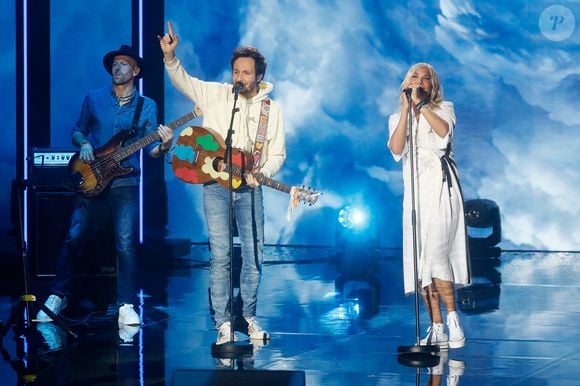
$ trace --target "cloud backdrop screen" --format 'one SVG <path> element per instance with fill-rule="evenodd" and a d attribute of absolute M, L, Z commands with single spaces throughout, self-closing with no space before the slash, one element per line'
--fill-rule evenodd
<path fill-rule="evenodd" d="M 446 99 L 454 102 L 457 118 L 454 147 L 465 199 L 483 198 L 495 201 L 500 207 L 504 248 L 527 248 L 557 250 L 580 250 L 580 112 L 580 35 L 579 31 L 580 5 L 577 1 L 471 1 L 467 0 L 353 1 L 279 1 L 261 0 L 198 2 L 172 0 L 166 3 L 165 15 L 181 38 L 177 53 L 189 73 L 207 81 L 231 82 L 229 62 L 232 50 L 239 45 L 256 45 L 269 61 L 265 79 L 274 84 L 273 96 L 284 108 L 288 159 L 275 179 L 291 185 L 310 186 L 324 193 L 315 206 L 296 207 L 290 222 L 286 218 L 288 195 L 265 187 L 266 242 L 276 244 L 333 245 L 339 209 L 346 204 L 363 203 L 372 208 L 384 246 L 401 246 L 402 166 L 394 161 L 386 146 L 388 117 L 399 110 L 399 86 L 408 68 L 415 62 L 430 62 L 438 72 Z M 131 7 L 129 1 L 104 0 L 99 2 L 53 0 L 51 6 L 53 57 L 52 146 L 69 146 L 68 130 L 78 116 L 83 96 L 90 88 L 99 87 L 110 80 L 99 63 L 104 53 L 130 40 L 130 12 L 120 12 Z M 207 241 L 200 186 L 186 184 L 174 177 L 170 165 L 165 166 L 169 201 L 168 237 L 185 237 L 195 241 Z M 166 77 L 165 117 L 169 122 L 192 110 L 191 102 L 174 89 Z M 73 49 L 60 38 L 69 36 L 81 22 L 84 29 Z M 15 67 L 3 64 L 0 76 L 8 78 Z M 93 75 L 78 83 L 78 73 L 86 70 Z M 4 102 L 0 108 L 9 121 L 13 116 Z M 114 22 L 98 23 L 94 20 L 112 18 Z M 145 60 L 161 60 L 161 55 Z M 72 56 L 78 65 L 67 61 Z M 110 9 L 120 10 L 112 16 Z"/>

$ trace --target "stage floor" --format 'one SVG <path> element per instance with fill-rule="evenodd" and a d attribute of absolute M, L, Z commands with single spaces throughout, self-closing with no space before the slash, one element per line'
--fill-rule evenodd
<path fill-rule="evenodd" d="M 551 385 L 579 385 L 580 349 L 579 300 L 580 254 L 574 253 L 503 251 L 499 258 L 473 257 L 474 284 L 458 292 L 459 314 L 467 336 L 467 346 L 440 355 L 440 364 L 432 368 L 416 368 L 400 365 L 397 354 L 398 347 L 415 344 L 415 317 L 414 296 L 403 296 L 400 251 L 385 249 L 374 251 L 377 263 L 370 275 L 340 275 L 334 248 L 266 246 L 264 272 L 259 294 L 258 319 L 271 335 L 271 340 L 265 345 L 255 343 L 251 357 L 238 360 L 222 360 L 212 357 L 211 346 L 216 337 L 208 306 L 208 253 L 206 245 L 193 246 L 191 255 L 176 259 L 158 256 L 142 266 L 143 298 L 143 327 L 136 332 L 132 343 L 120 342 L 114 312 L 81 302 L 64 312 L 70 327 L 79 336 L 76 340 L 52 324 L 36 324 L 23 335 L 11 328 L 4 338 L 3 360 L 0 364 L 1 385 L 33 384 L 57 386 L 72 385 L 199 385 L 208 372 L 196 370 L 231 371 L 229 384 L 242 384 L 243 372 L 259 377 L 253 384 L 266 385 L 283 371 L 304 372 L 307 385 Z M 0 296 L 0 319 L 5 322 L 11 311 L 13 296 Z M 113 288 L 114 280 L 99 278 L 94 290 L 104 295 Z M 31 285 L 35 291 L 45 291 L 46 280 L 35 280 Z M 428 324 L 421 306 L 421 335 Z"/>

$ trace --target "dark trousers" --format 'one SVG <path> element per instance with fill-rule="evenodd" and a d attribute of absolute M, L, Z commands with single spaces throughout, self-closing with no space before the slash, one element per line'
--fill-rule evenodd
<path fill-rule="evenodd" d="M 73 286 L 75 273 L 75 267 L 90 234 L 107 216 L 103 216 L 104 210 L 111 210 L 114 230 L 118 269 L 117 282 L 117 300 L 119 304 L 132 304 L 136 295 L 136 255 L 138 235 L 138 205 L 139 199 L 137 186 L 128 186 L 109 189 L 96 198 L 91 199 L 78 196 L 73 213 L 69 231 L 60 252 L 56 270 L 56 278 L 52 288 L 52 293 L 62 297 L 65 296 L 70 297 Z"/>

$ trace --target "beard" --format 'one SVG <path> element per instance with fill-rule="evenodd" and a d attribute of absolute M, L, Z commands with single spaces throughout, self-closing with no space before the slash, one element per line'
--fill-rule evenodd
<path fill-rule="evenodd" d="M 119 85 L 128 84 L 133 78 L 132 74 L 130 73 L 114 73 L 112 77 L 113 83 L 117 85 Z"/>

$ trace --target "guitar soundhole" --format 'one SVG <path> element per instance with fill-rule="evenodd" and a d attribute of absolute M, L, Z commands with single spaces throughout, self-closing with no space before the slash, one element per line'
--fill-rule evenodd
<path fill-rule="evenodd" d="M 223 158 L 219 157 L 215 157 L 217 158 L 214 158 L 212 164 L 213 170 L 217 171 L 221 171 L 225 170 L 225 165 L 223 162 Z"/>
<path fill-rule="evenodd" d="M 73 172 L 71 178 L 72 176 L 73 183 L 77 186 L 81 186 L 85 181 L 84 177 L 83 177 L 82 173 L 78 172 Z"/>

